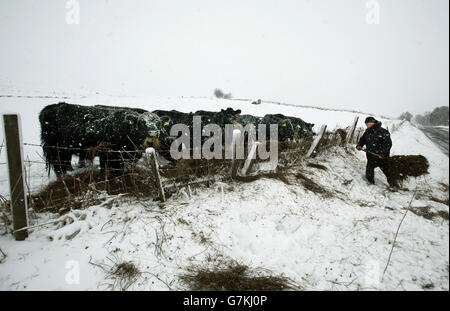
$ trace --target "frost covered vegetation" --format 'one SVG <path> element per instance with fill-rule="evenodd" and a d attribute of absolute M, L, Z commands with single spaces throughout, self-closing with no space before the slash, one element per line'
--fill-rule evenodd
<path fill-rule="evenodd" d="M 338 118 L 340 124 L 329 124 L 329 130 L 312 159 L 301 157 L 311 144 L 309 139 L 280 145 L 279 165 L 275 172 L 269 163 L 257 161 L 251 175 L 232 180 L 229 173 L 230 163 L 226 161 L 187 160 L 161 166 L 161 174 L 168 199 L 164 203 L 157 200 L 151 174 L 144 163 L 140 162 L 126 174 L 115 180 L 106 178 L 97 171 L 77 170 L 63 181 L 47 180 L 45 165 L 34 164 L 27 168 L 31 202 L 29 238 L 18 244 L 11 235 L 11 217 L 5 199 L 0 212 L 0 288 L 14 290 L 52 289 L 109 290 L 265 289 L 290 290 L 448 290 L 449 271 L 448 186 L 448 158 L 417 129 L 407 122 L 383 120 L 391 131 L 395 155 L 423 154 L 429 162 L 428 174 L 405 179 L 401 189 L 391 192 L 381 171 L 376 171 L 376 186 L 368 186 L 363 176 L 365 169 L 365 154 L 355 151 L 354 146 L 345 144 L 345 132 L 339 129 L 350 124 L 355 116 L 324 111 L 287 107 L 285 112 L 281 106 L 253 105 L 249 102 L 249 109 L 261 109 L 260 115 L 278 112 L 301 117 L 319 125 Z M 68 261 L 79 264 L 79 283 L 67 283 Z M 225 106 L 234 105 L 245 110 L 245 102 L 226 100 Z M 215 100 L 195 100 L 195 104 L 209 108 Z M 31 156 L 36 151 L 27 145 L 26 154 Z M 27 143 L 35 136 L 24 134 Z M 396 230 L 404 219 L 397 235 Z"/>

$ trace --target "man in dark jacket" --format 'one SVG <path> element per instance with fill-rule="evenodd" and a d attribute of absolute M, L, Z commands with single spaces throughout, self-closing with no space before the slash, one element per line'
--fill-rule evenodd
<path fill-rule="evenodd" d="M 390 154 L 390 150 L 392 146 L 392 142 L 389 131 L 381 127 L 382 123 L 371 117 L 366 117 L 365 123 L 367 128 L 363 135 L 360 139 L 356 147 L 357 150 L 361 150 L 365 144 L 367 150 L 366 154 L 367 158 L 366 177 L 370 184 L 374 184 L 374 168 L 379 167 L 386 176 L 390 186 L 396 187 L 397 186 L 394 182 L 390 180 L 388 172 L 388 167 L 386 158 L 388 158 Z"/>

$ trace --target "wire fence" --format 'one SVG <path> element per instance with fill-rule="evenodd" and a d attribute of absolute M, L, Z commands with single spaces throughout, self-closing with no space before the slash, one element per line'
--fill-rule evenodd
<path fill-rule="evenodd" d="M 45 149 L 68 150 L 74 154 L 86 152 L 92 157 L 85 159 L 90 161 L 85 164 L 83 171 L 76 170 L 46 185 L 41 185 L 38 191 L 32 192 L 31 179 L 50 177 L 49 172 L 43 171 L 42 175 L 32 175 L 32 168 L 38 165 L 44 166 L 48 169 L 52 167 L 64 167 L 68 172 L 74 168 L 73 161 L 54 161 L 46 159 L 40 155 L 41 159 L 28 159 L 24 160 L 26 187 L 28 199 L 33 207 L 51 207 L 64 208 L 73 203 L 73 199 L 86 197 L 86 190 L 99 194 L 102 190 L 108 192 L 112 191 L 142 193 L 153 196 L 157 194 L 157 187 L 155 183 L 155 175 L 148 162 L 148 158 L 144 157 L 144 165 L 137 164 L 141 156 L 145 155 L 145 151 L 138 148 L 131 150 L 115 150 L 111 144 L 85 148 L 70 146 L 53 146 L 26 142 L 22 145 L 29 147 Z M 209 160 L 203 159 L 177 160 L 165 165 L 157 165 L 161 181 L 163 192 L 176 192 L 191 186 L 205 184 L 209 186 L 219 181 L 224 182 L 232 179 L 230 173 L 234 160 L 225 158 Z M 281 160 L 283 168 L 289 168 L 298 164 L 297 160 L 303 157 L 312 146 L 313 137 L 305 139 L 285 141 L 277 141 L 278 155 Z M 324 132 L 316 149 L 320 152 L 330 146 L 343 143 L 343 138 L 335 131 L 333 132 Z M 104 163 L 94 164 L 94 155 L 98 156 L 98 151 L 115 154 L 119 153 L 121 157 L 114 156 L 110 159 L 103 157 Z M 265 162 L 269 160 L 254 159 L 255 163 Z M 0 183 L 8 182 L 9 178 L 2 178 Z M 238 163 L 240 167 L 246 159 L 241 159 Z M 0 156 L 4 145 L 4 141 L 0 146 Z M 195 148 L 184 148 L 192 152 Z M 248 157 L 249 148 L 244 150 Z M 267 140 L 266 147 L 271 142 Z M 8 165 L 2 162 L 0 165 Z"/>
<path fill-rule="evenodd" d="M 136 160 L 136 154 L 142 154 L 146 151 L 144 149 L 122 150 L 114 150 L 109 147 L 103 147 L 100 145 L 95 147 L 85 148 L 69 146 L 70 147 L 59 146 L 55 146 L 32 143 L 25 142 L 23 145 L 33 147 L 45 149 L 67 150 L 75 153 L 80 152 L 92 152 L 94 148 L 98 153 L 99 151 L 107 153 L 116 153 L 124 155 L 134 155 L 131 159 L 118 158 L 106 159 L 106 162 L 111 163 L 115 163 L 132 162 Z M 295 141 L 281 141 L 277 142 L 279 147 L 288 149 L 279 152 L 279 155 L 287 155 L 297 153 L 302 154 L 309 145 L 299 146 L 295 148 L 290 147 L 299 141 Z M 24 165 L 37 164 L 48 166 L 53 165 L 70 169 L 73 167 L 72 160 L 68 161 L 59 161 L 45 160 L 42 156 L 42 160 L 24 160 Z M 170 171 L 174 171 L 178 169 L 163 168 L 163 170 Z M 4 145 L 4 141 L 0 146 L 0 156 Z M 108 169 L 112 171 L 119 171 L 122 169 L 110 168 Z M 185 148 L 183 150 L 194 151 L 194 148 Z M 326 133 L 326 136 L 331 136 L 335 134 L 334 132 L 332 133 Z M 7 165 L 7 162 L 0 162 L 0 165 Z M 270 143 L 269 139 L 266 143 Z M 91 154 L 95 156 L 95 153 Z M 92 158 L 88 160 L 92 160 Z"/>

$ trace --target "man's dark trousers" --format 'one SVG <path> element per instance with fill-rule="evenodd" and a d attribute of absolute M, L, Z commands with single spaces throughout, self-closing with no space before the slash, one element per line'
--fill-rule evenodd
<path fill-rule="evenodd" d="M 387 160 L 385 159 L 375 158 L 371 158 L 367 160 L 366 173 L 366 177 L 368 181 L 372 184 L 374 184 L 374 172 L 375 168 L 379 167 L 387 178 L 389 185 L 394 185 L 391 180 L 388 173 L 388 167 Z"/>

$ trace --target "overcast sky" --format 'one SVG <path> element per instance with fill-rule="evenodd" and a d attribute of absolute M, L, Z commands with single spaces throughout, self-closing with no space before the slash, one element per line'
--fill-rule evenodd
<path fill-rule="evenodd" d="M 220 88 L 236 97 L 283 101 L 287 103 L 362 110 L 395 117 L 405 110 L 417 114 L 449 103 L 449 0 L 379 0 L 379 24 L 367 24 L 366 17 L 372 11 L 366 7 L 367 0 L 295 0 L 291 1 L 205 0 L 173 1 L 127 0 L 78 0 L 80 7 L 80 24 L 68 24 L 66 18 L 71 8 L 66 8 L 67 0 L 0 0 L 0 84 L 37 90 L 53 90 L 71 92 L 95 92 L 127 95 L 144 94 L 168 96 L 212 96 L 213 88 Z"/>

